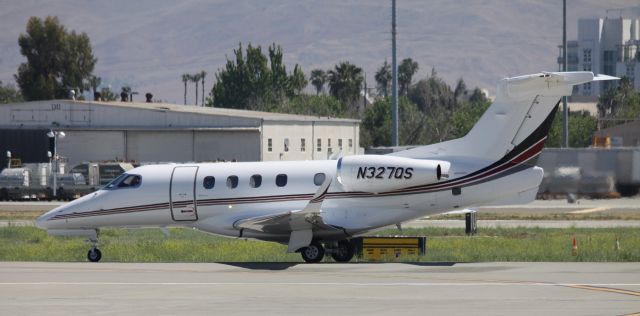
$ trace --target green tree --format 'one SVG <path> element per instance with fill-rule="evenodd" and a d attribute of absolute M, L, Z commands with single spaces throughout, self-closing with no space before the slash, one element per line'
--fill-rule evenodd
<path fill-rule="evenodd" d="M 181 75 L 181 79 L 184 85 L 184 105 L 188 104 L 187 103 L 187 85 L 190 80 L 190 75 L 186 73 L 185 73 Z"/>
<path fill-rule="evenodd" d="M 414 61 L 410 58 L 403 59 L 398 67 L 398 83 L 399 87 L 398 87 L 400 95 L 408 95 L 410 86 L 411 86 L 413 76 L 417 73 L 419 67 L 418 63 Z"/>
<path fill-rule="evenodd" d="M 103 87 L 100 92 L 101 93 L 101 97 L 103 101 L 116 101 L 117 99 L 117 95 L 108 87 Z"/>
<path fill-rule="evenodd" d="M 640 94 L 636 92 L 630 79 L 626 76 L 621 78 L 620 82 L 616 88 L 609 89 L 601 95 L 597 104 L 599 117 L 604 118 L 610 118 L 623 120 L 627 119 L 637 119 L 640 115 Z"/>
<path fill-rule="evenodd" d="M 190 77 L 190 81 L 194 83 L 195 87 L 195 105 L 198 105 L 198 88 L 199 82 L 201 78 L 200 73 L 196 73 L 189 76 Z"/>
<path fill-rule="evenodd" d="M 391 89 L 392 77 L 391 69 L 391 65 L 388 64 L 386 59 L 383 64 L 376 72 L 374 77 L 376 82 L 376 86 L 378 94 L 388 98 Z"/>
<path fill-rule="evenodd" d="M 15 89 L 16 88 L 12 85 L 6 84 L 6 85 L 1 82 L 3 81 L 0 81 L 0 104 L 2 104 L 22 102 L 22 97 L 19 91 Z"/>
<path fill-rule="evenodd" d="M 569 111 L 569 147 L 589 147 L 592 142 L 592 138 L 597 126 L 597 119 L 589 114 L 588 112 L 578 111 Z M 562 116 L 560 111 L 558 111 L 555 116 L 547 139 L 545 143 L 546 147 L 560 147 L 562 142 Z"/>
<path fill-rule="evenodd" d="M 31 17 L 27 23 L 26 34 L 20 34 L 18 41 L 21 53 L 27 60 L 18 67 L 17 74 L 14 76 L 26 100 L 42 100 L 66 97 L 68 89 L 79 89 L 82 94 L 87 86 L 86 81 L 91 75 L 97 60 L 93 55 L 89 37 L 84 33 L 78 34 L 74 31 L 68 33 L 64 26 L 59 23 L 58 18 L 49 16 L 42 20 L 37 17 Z"/>
<path fill-rule="evenodd" d="M 93 75 L 89 77 L 88 82 L 88 83 L 92 90 L 94 96 L 94 100 L 97 101 L 99 101 L 95 98 L 98 91 L 98 88 L 101 84 L 102 80 L 100 77 L 94 76 Z"/>
<path fill-rule="evenodd" d="M 341 62 L 332 69 L 328 71 L 328 81 L 330 94 L 339 100 L 351 106 L 358 100 L 363 82 L 364 80 L 361 68 L 349 62 Z"/>
<path fill-rule="evenodd" d="M 464 102 L 452 112 L 449 124 L 452 128 L 450 136 L 453 138 L 457 138 L 465 136 L 477 122 L 491 104 L 488 100 L 477 102 Z"/>
<path fill-rule="evenodd" d="M 362 120 L 360 131 L 361 137 L 361 146 L 366 147 L 391 146 L 391 101 L 389 97 L 377 99 L 371 107 L 368 107 Z M 399 135 L 400 145 L 407 145 L 421 143 L 424 132 L 424 124 L 425 118 L 424 114 L 419 111 L 415 104 L 405 97 L 401 97 L 398 102 L 399 116 L 399 121 L 402 122 L 399 127 Z"/>
<path fill-rule="evenodd" d="M 450 86 L 440 78 L 436 76 L 429 77 L 431 78 L 421 80 L 411 87 L 408 95 L 409 99 L 417 105 L 420 109 L 422 111 L 426 113 L 436 108 L 441 107 L 450 110 L 454 108 L 456 104 L 456 100 L 455 95 Z"/>
<path fill-rule="evenodd" d="M 283 100 L 298 95 L 307 84 L 303 71 L 299 66 L 295 65 L 293 72 L 289 75 L 283 62 L 283 53 L 280 46 L 273 44 L 268 48 L 268 56 L 263 53 L 261 47 L 249 44 L 245 50 L 240 43 L 238 50 L 234 50 L 235 59 L 228 59 L 225 68 L 216 73 L 216 82 L 211 91 L 209 99 L 213 106 L 270 111 L 277 107 Z"/>
<path fill-rule="evenodd" d="M 205 104 L 205 80 L 207 73 L 206 71 L 202 70 L 200 73 L 200 77 L 202 85 L 202 96 L 201 105 L 204 106 Z"/>
<path fill-rule="evenodd" d="M 316 95 L 318 95 L 324 90 L 324 86 L 327 80 L 327 76 L 325 72 L 323 70 L 319 69 L 313 69 L 310 75 L 310 80 L 311 84 L 315 87 L 316 91 Z"/>
<path fill-rule="evenodd" d="M 284 113 L 296 114 L 314 116 L 331 117 L 345 117 L 347 109 L 345 105 L 332 96 L 322 95 L 298 95 L 281 103 L 278 107 L 273 109 L 273 111 Z"/>

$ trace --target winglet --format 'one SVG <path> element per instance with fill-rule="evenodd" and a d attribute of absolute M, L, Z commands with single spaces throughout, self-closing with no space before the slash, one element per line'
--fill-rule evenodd
<path fill-rule="evenodd" d="M 614 80 L 618 80 L 622 79 L 617 77 L 601 74 L 595 75 L 593 81 L 599 81 Z"/>

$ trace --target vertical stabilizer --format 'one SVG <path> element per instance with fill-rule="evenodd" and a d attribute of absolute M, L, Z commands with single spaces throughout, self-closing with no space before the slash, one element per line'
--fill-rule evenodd
<path fill-rule="evenodd" d="M 547 72 L 503 79 L 498 83 L 496 98 L 492 104 L 466 136 L 451 141 L 420 147 L 396 153 L 392 155 L 414 158 L 451 157 L 473 157 L 494 161 L 503 157 L 519 145 L 533 133 L 540 134 L 544 138 L 548 133 L 550 124 L 545 124 L 546 131 L 539 130 L 555 108 L 562 96 L 567 96 L 571 94 L 573 86 L 595 80 L 612 80 L 618 78 L 612 77 L 594 76 L 592 72 Z"/>

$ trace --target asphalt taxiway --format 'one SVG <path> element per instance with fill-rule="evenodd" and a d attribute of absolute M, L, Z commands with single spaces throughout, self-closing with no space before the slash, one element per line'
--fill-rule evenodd
<path fill-rule="evenodd" d="M 186 314 L 260 314 L 269 315 L 294 314 L 317 315 L 346 314 L 393 315 L 458 314 L 487 315 L 621 315 L 640 312 L 640 263 L 462 263 L 404 264 L 398 263 L 376 264 L 297 264 L 280 263 L 196 264 L 50 263 L 0 262 L 0 315 L 37 314 L 57 315 L 80 314 L 143 314 L 147 315 Z"/>

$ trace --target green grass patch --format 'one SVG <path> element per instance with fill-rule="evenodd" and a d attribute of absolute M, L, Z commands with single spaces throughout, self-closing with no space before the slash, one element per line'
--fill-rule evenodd
<path fill-rule="evenodd" d="M 482 228 L 477 236 L 465 237 L 463 229 L 432 228 L 402 230 L 405 235 L 428 236 L 426 256 L 418 258 L 406 258 L 407 261 L 440 262 L 541 261 L 640 262 L 640 228 L 610 228 L 586 229 L 578 228 L 558 229 L 536 228 Z M 189 229 L 173 228 L 169 237 L 165 237 L 159 229 L 106 229 L 101 232 L 101 248 L 104 261 L 117 262 L 302 262 L 300 254 L 285 254 L 286 246 L 275 243 L 220 237 Z M 86 254 L 90 246 L 82 238 L 52 237 L 36 227 L 14 227 L 0 227 L 0 261 L 86 261 Z M 578 241 L 578 253 L 572 256 L 572 237 Z M 376 233 L 380 235 L 398 235 L 397 229 Z M 619 241 L 620 249 L 616 249 L 616 237 Z"/>

